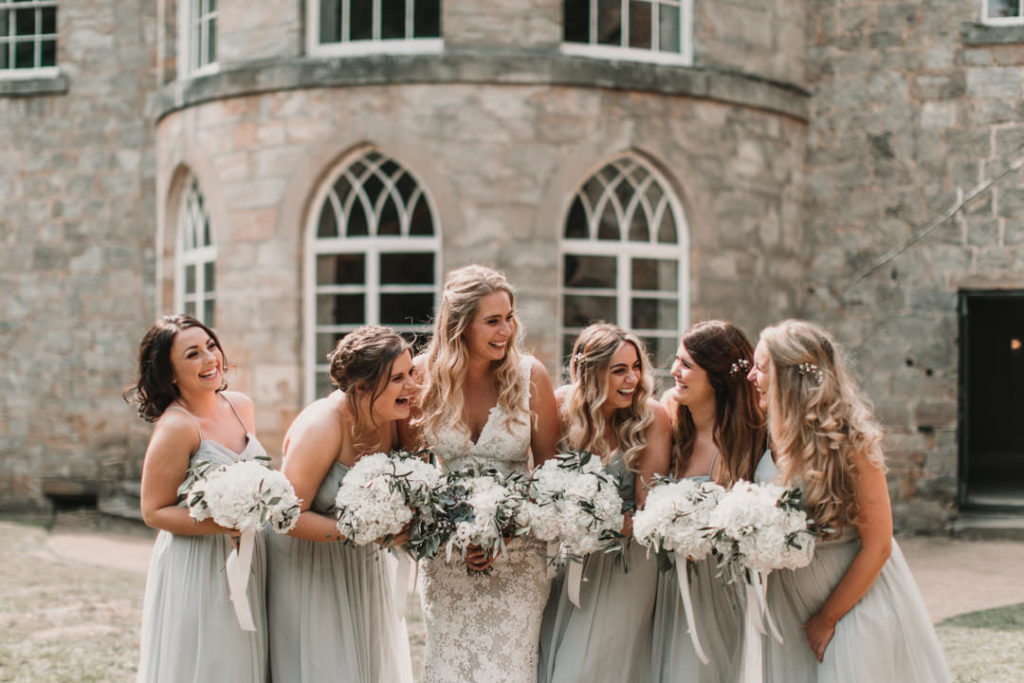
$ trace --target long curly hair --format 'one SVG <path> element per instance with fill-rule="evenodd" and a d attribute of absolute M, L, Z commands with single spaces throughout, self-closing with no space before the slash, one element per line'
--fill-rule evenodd
<path fill-rule="evenodd" d="M 696 364 L 707 373 L 708 380 L 714 392 L 715 412 L 714 440 L 723 461 L 722 478 L 724 484 L 729 485 L 741 479 L 752 481 L 759 457 L 766 446 L 766 429 L 754 387 L 745 378 L 752 364 L 753 346 L 742 330 L 731 322 L 719 320 L 709 320 L 692 325 L 681 337 L 681 344 Z M 675 410 L 670 412 L 673 431 L 673 441 L 671 470 L 675 476 L 682 476 L 693 453 L 697 434 L 689 407 L 678 403 Z"/>
<path fill-rule="evenodd" d="M 203 329 L 210 337 L 222 355 L 222 372 L 228 369 L 227 357 L 216 334 L 211 328 L 192 316 L 185 314 L 163 316 L 154 322 L 144 335 L 138 350 L 138 376 L 136 381 L 123 390 L 122 397 L 127 403 L 138 402 L 138 416 L 149 422 L 155 422 L 180 395 L 174 380 L 174 371 L 170 356 L 172 346 L 178 332 L 195 327 Z M 220 391 L 227 389 L 227 382 L 224 378 Z"/>
<path fill-rule="evenodd" d="M 333 384 L 345 394 L 353 419 L 351 433 L 354 437 L 378 426 L 373 417 L 373 406 L 386 387 L 396 360 L 402 353 L 411 352 L 411 345 L 392 328 L 367 324 L 343 336 L 328 357 L 330 378 Z M 375 447 L 380 444 L 355 443 L 359 447 Z M 364 409 L 359 408 L 365 396 L 370 397 Z"/>
<path fill-rule="evenodd" d="M 502 273 L 481 265 L 470 265 L 451 271 L 447 276 L 439 312 L 434 321 L 433 332 L 422 366 L 423 378 L 419 399 L 420 415 L 413 423 L 424 443 L 434 443 L 441 432 L 449 428 L 465 432 L 468 440 L 469 430 L 463 419 L 463 387 L 468 371 L 468 353 L 462 336 L 475 316 L 482 298 L 498 292 L 505 292 L 514 308 L 515 291 Z M 504 409 L 509 421 L 521 421 L 520 409 L 529 389 L 520 376 L 521 355 L 517 348 L 520 329 L 518 318 L 513 315 L 512 333 L 507 342 L 505 357 L 494 363 L 493 370 L 498 388 L 498 405 Z"/>
<path fill-rule="evenodd" d="M 873 418 L 871 406 L 848 369 L 845 354 L 829 333 L 819 326 L 805 321 L 792 319 L 764 329 L 759 337 L 769 357 L 768 426 L 773 446 L 779 456 L 784 482 L 802 484 L 809 514 L 826 536 L 839 536 L 847 525 L 855 522 L 860 511 L 855 497 L 856 455 L 885 470 L 881 447 L 882 431 Z"/>
<path fill-rule="evenodd" d="M 606 422 L 601 409 L 607 399 L 611 364 L 614 356 L 624 344 L 631 344 L 636 350 L 641 366 L 641 375 L 629 407 L 615 410 L 611 419 L 611 425 L 623 454 L 623 461 L 627 468 L 636 471 L 635 463 L 646 444 L 646 430 L 655 418 L 647 402 L 652 392 L 650 365 L 644 345 L 639 338 L 615 325 L 601 322 L 590 325 L 582 331 L 575 342 L 569 364 L 570 385 L 560 410 L 567 429 L 562 442 L 568 450 L 586 450 L 606 456 L 610 455 L 605 436 Z"/>

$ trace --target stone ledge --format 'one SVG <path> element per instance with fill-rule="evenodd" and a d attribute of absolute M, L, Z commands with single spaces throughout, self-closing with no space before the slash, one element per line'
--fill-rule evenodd
<path fill-rule="evenodd" d="M 0 78 L 0 97 L 22 97 L 44 95 L 62 95 L 67 94 L 69 87 L 69 80 L 65 74 L 60 74 L 23 78 Z"/>
<path fill-rule="evenodd" d="M 1014 25 L 992 25 L 970 22 L 964 22 L 961 29 L 961 41 L 966 46 L 974 46 L 998 44 L 1005 44 L 1024 43 L 1024 24 Z"/>
<path fill-rule="evenodd" d="M 777 113 L 803 121 L 808 120 L 810 92 L 798 86 L 741 73 L 699 68 L 597 59 L 556 53 L 507 53 L 483 50 L 449 51 L 441 54 L 419 55 L 386 55 L 278 60 L 251 64 L 188 80 L 174 82 L 160 89 L 155 107 L 157 121 L 172 112 L 216 100 L 285 90 L 407 84 L 455 84 L 544 85 L 607 89 L 709 99 Z"/>

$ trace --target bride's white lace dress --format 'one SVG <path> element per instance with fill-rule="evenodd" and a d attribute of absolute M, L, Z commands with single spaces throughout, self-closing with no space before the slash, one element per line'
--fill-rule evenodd
<path fill-rule="evenodd" d="M 550 589 L 545 562 L 537 547 L 522 540 L 509 543 L 507 555 L 499 556 L 487 575 L 469 575 L 461 558 L 453 557 L 450 563 L 445 561 L 443 552 L 433 560 L 422 563 L 420 573 L 422 602 L 427 634 L 423 683 L 508 682 L 536 682 L 540 623 Z M 517 420 L 506 424 L 507 412 L 499 406 L 493 407 L 475 444 L 467 433 L 453 430 L 440 434 L 433 450 L 447 470 L 473 465 L 503 472 L 526 472 L 531 433 L 528 394 Z M 533 358 L 523 355 L 520 376 L 528 388 Z"/>

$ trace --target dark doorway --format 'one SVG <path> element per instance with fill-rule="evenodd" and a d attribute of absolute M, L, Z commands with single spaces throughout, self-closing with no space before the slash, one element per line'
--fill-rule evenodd
<path fill-rule="evenodd" d="M 960 501 L 962 506 L 976 508 L 1009 508 L 1024 509 L 1024 291 L 960 291 L 961 360 L 960 367 Z"/>

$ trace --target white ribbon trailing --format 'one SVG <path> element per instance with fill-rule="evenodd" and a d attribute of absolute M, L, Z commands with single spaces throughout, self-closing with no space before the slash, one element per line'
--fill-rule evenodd
<path fill-rule="evenodd" d="M 238 549 L 233 548 L 228 556 L 225 567 L 229 590 L 229 594 L 239 626 L 242 630 L 252 632 L 256 630 L 247 596 L 247 587 L 249 579 L 254 549 L 256 529 L 252 529 L 242 532 Z"/>
<path fill-rule="evenodd" d="M 746 683 L 763 683 L 762 638 L 766 633 L 763 622 L 767 622 L 772 635 L 780 644 L 784 642 L 776 624 L 769 611 L 766 598 L 767 574 L 755 570 L 751 575 L 751 581 L 746 583 L 746 601 L 744 627 L 744 644 L 740 679 Z"/>
<path fill-rule="evenodd" d="M 709 659 L 702 647 L 699 639 L 697 625 L 694 614 L 688 578 L 688 555 L 680 551 L 675 551 L 676 569 L 679 590 L 682 599 L 690 637 L 696 654 L 702 663 L 709 664 Z"/>
<path fill-rule="evenodd" d="M 580 597 L 582 578 L 583 560 L 570 560 L 568 564 L 566 576 L 568 595 L 571 602 L 576 608 L 581 608 Z"/>
<path fill-rule="evenodd" d="M 409 586 L 410 573 L 414 565 L 413 561 L 408 553 L 403 549 L 396 549 L 394 554 L 396 559 L 394 594 L 393 597 L 395 604 L 395 613 L 400 620 L 405 618 L 406 605 Z"/>

